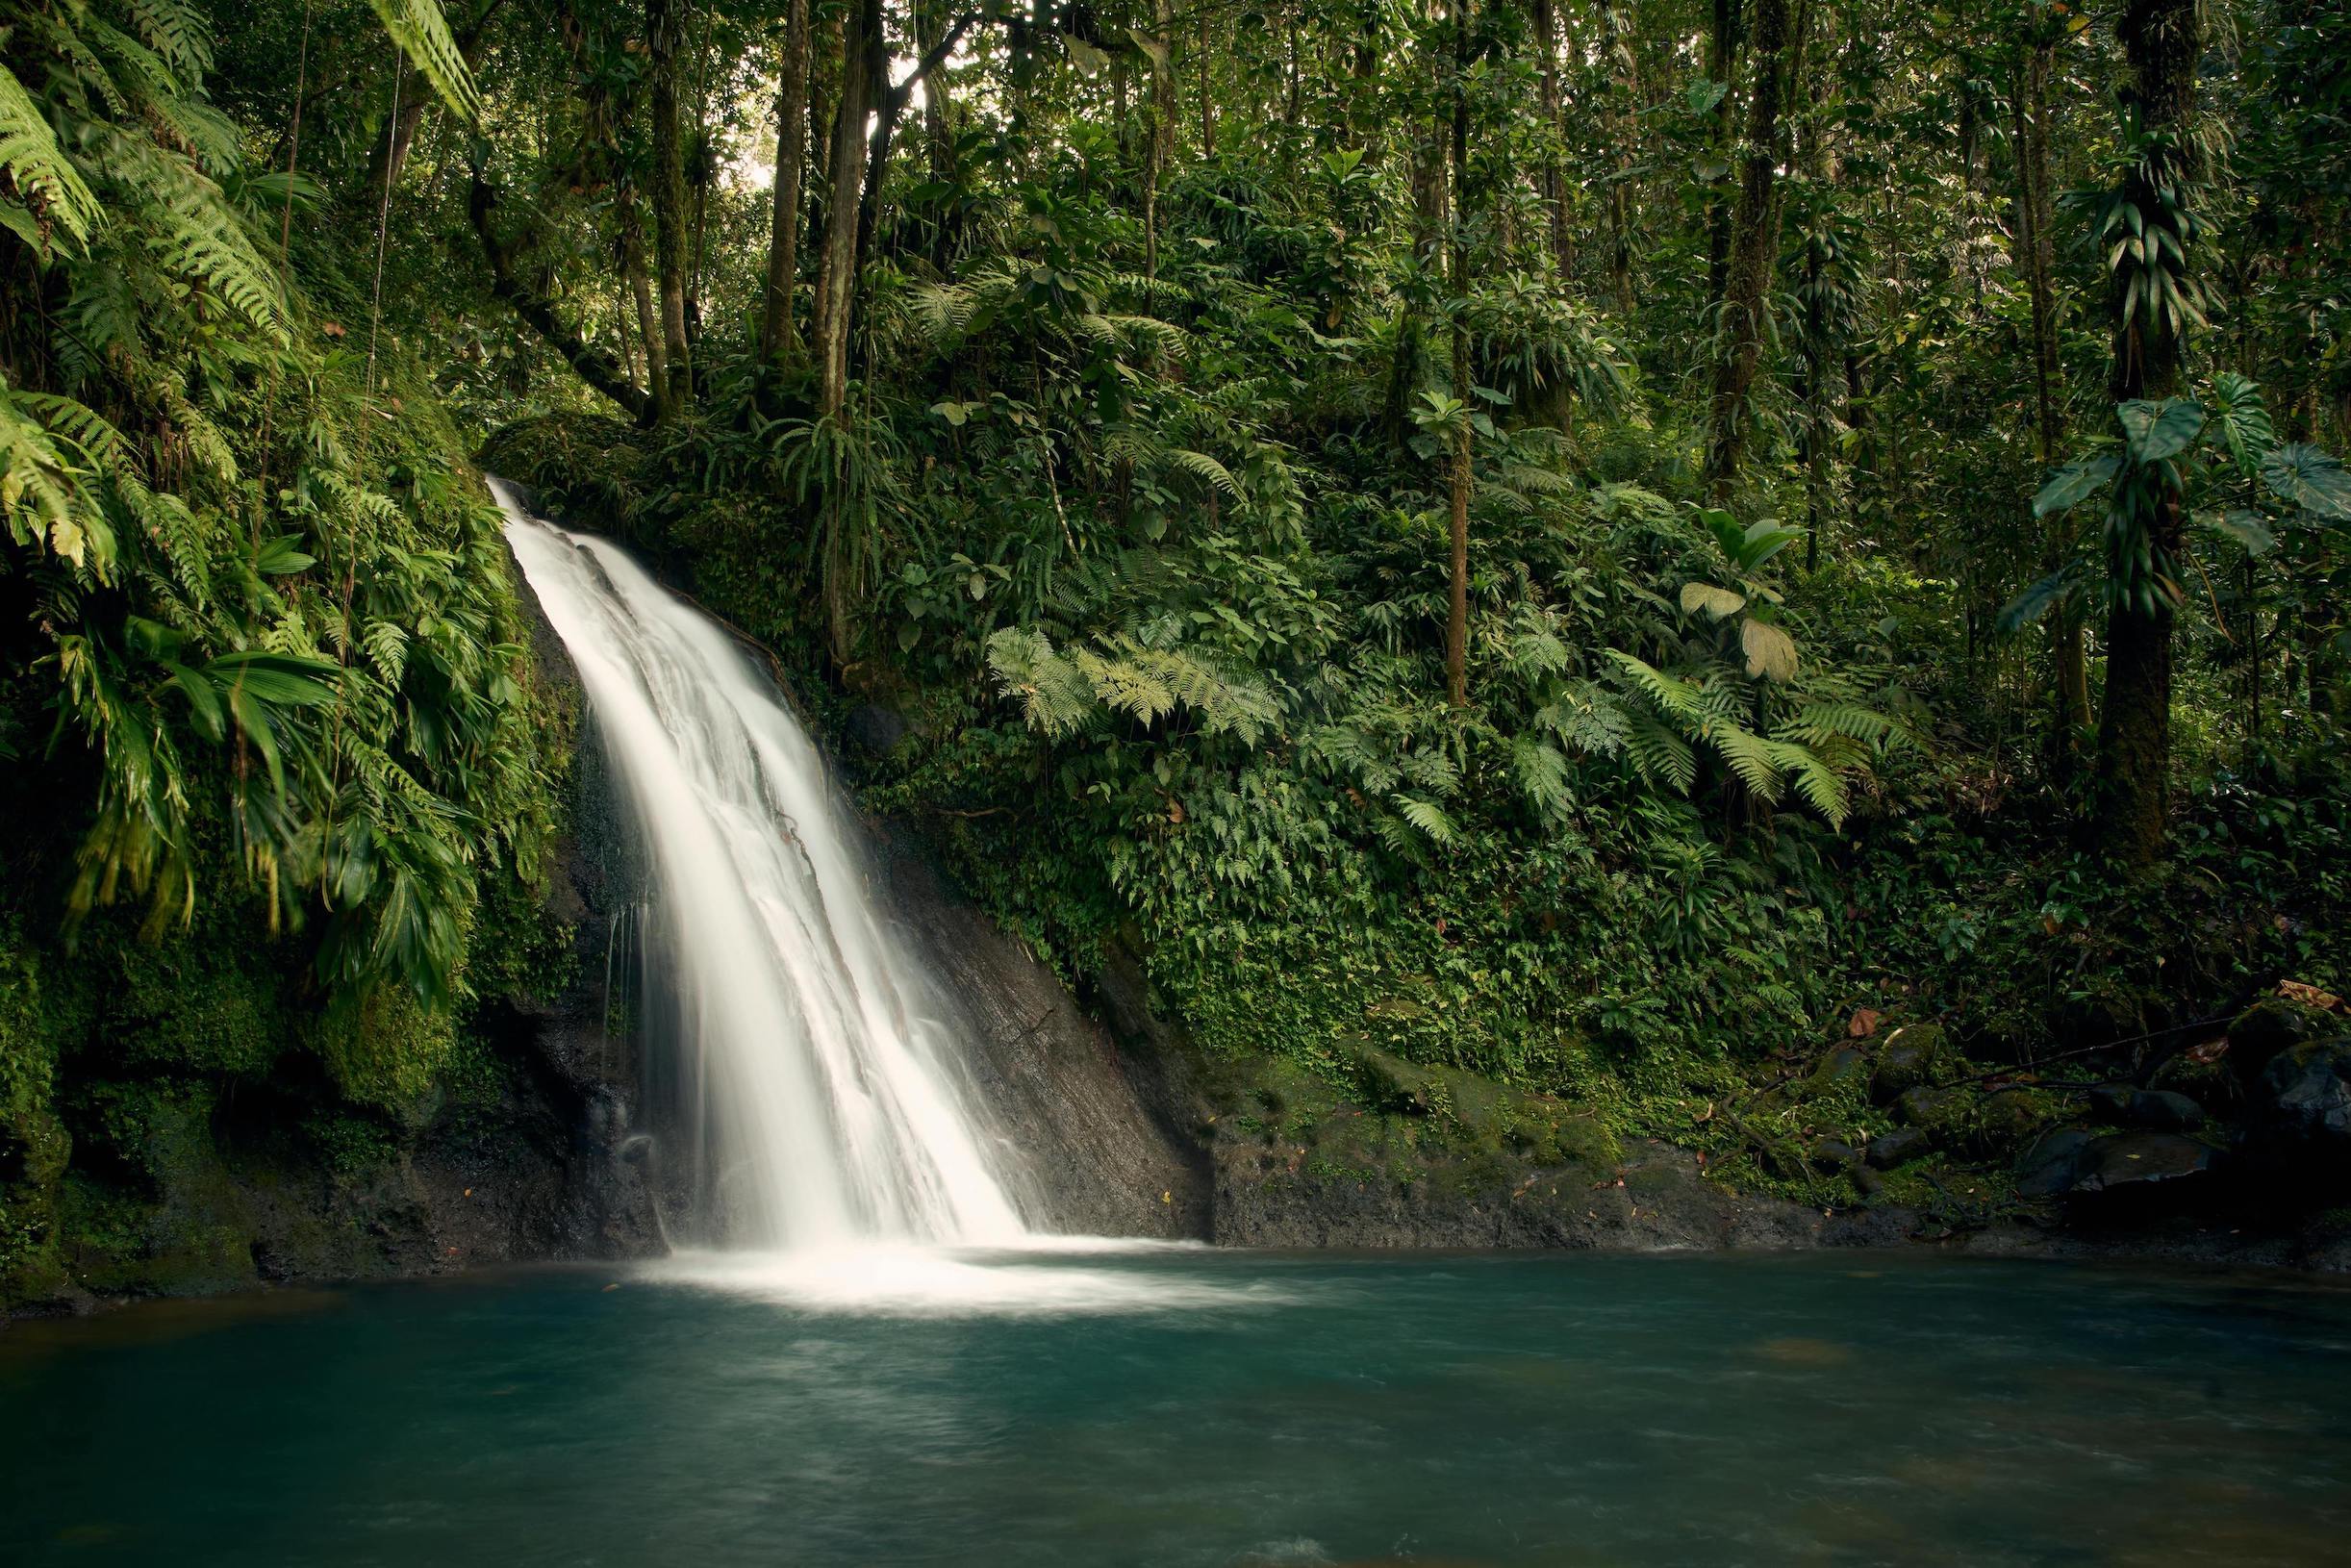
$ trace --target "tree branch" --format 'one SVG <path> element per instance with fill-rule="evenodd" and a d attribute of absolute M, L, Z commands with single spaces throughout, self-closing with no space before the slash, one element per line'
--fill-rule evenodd
<path fill-rule="evenodd" d="M 472 173 L 468 211 L 492 275 L 491 294 L 510 307 L 523 322 L 533 328 L 583 381 L 642 423 L 647 418 L 651 407 L 647 396 L 609 354 L 583 341 L 564 324 L 550 301 L 515 276 L 511 250 L 497 237 L 491 215 L 498 195 L 476 167 Z"/>

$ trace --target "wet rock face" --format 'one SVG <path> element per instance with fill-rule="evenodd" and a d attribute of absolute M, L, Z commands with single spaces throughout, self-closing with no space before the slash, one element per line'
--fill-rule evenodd
<path fill-rule="evenodd" d="M 1187 1087 L 1176 1079 L 1184 1058 L 1179 1041 L 1154 1029 L 1136 973 L 1107 980 L 1106 1011 L 1128 1014 L 1117 1033 L 1093 1017 L 1049 971 L 973 907 L 950 895 L 909 840 L 885 843 L 881 867 L 892 907 L 909 925 L 944 989 L 956 997 L 971 1027 L 970 1067 L 976 1090 L 1027 1182 L 1029 1218 L 1060 1233 L 1200 1239 L 1210 1233 L 1210 1183 L 1205 1153 L 1186 1130 L 1196 1120 Z"/>
<path fill-rule="evenodd" d="M 1480 1250 L 1536 1248 L 1650 1251 L 1890 1244 L 1906 1238 L 1916 1217 L 1904 1210 L 1825 1213 L 1780 1200 L 1734 1194 L 1707 1177 L 1692 1152 L 1654 1141 L 1628 1145 L 1613 1162 L 1350 1174 L 1314 1170 L 1297 1150 L 1245 1139 L 1220 1139 L 1215 1151 L 1214 1241 L 1222 1245 L 1307 1248 Z"/>

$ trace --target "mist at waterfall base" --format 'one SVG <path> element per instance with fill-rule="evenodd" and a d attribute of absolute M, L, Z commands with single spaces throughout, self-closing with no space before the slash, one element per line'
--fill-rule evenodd
<path fill-rule="evenodd" d="M 1258 1568 L 1408 1562 L 1510 1568 L 1889 1564 L 1889 1568 L 2167 1568 L 2342 1562 L 2351 1517 L 2351 1292 L 2330 1280 L 1902 1254 L 1313 1256 L 1197 1249 L 1134 1255 L 1120 1273 L 1161 1306 L 1114 1312 L 919 1315 L 830 1310 L 583 1268 L 135 1307 L 83 1322 L 19 1324 L 0 1335 L 0 1561 L 28 1568 L 169 1564 L 173 1568 L 867 1568 L 879 1563 L 968 1568 Z M 1043 1257 L 1038 1273 L 1096 1263 Z"/>
<path fill-rule="evenodd" d="M 1138 1282 L 1112 1268 L 1033 1267 L 1040 1252 L 1132 1253 L 1146 1244 L 1045 1235 L 1016 1151 L 977 1102 L 961 1068 L 965 1022 L 876 903 L 859 827 L 828 779 L 822 758 L 768 678 L 728 632 L 660 585 L 619 546 L 533 518 L 509 488 L 493 483 L 518 563 L 579 673 L 621 812 L 642 861 L 640 1028 L 665 1220 L 680 1248 L 653 1272 L 677 1282 L 838 1305 L 906 1311 L 1118 1310 L 1140 1302 Z"/>

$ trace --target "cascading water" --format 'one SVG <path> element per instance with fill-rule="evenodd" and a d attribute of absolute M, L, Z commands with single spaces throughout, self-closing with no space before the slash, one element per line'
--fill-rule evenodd
<path fill-rule="evenodd" d="M 691 1073 L 720 1239 L 736 1248 L 810 1252 L 885 1242 L 1012 1248 L 1031 1240 L 1009 1192 L 1010 1174 L 958 1078 L 943 1004 L 870 897 L 857 830 L 828 783 L 821 756 L 769 682 L 725 631 L 666 591 L 619 547 L 533 518 L 505 486 L 493 484 L 517 560 L 578 669 L 616 776 L 646 850 L 652 890 L 643 937 L 648 962 L 663 971 L 680 1054 Z"/>

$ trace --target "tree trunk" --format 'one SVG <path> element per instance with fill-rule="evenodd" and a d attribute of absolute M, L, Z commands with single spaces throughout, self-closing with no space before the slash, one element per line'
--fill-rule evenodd
<path fill-rule="evenodd" d="M 690 237 L 678 87 L 679 59 L 683 42 L 685 13 L 681 0 L 647 0 L 654 167 L 653 191 L 656 264 L 659 277 L 664 371 L 668 389 L 666 412 L 673 416 L 689 407 L 692 399 L 691 354 L 686 326 L 686 256 Z"/>
<path fill-rule="evenodd" d="M 1630 317 L 1636 305 L 1631 275 L 1632 252 L 1631 180 L 1638 148 L 1638 74 L 1634 22 L 1629 4 L 1610 5 L 1604 13 L 1608 46 L 1617 61 L 1617 80 L 1611 95 L 1613 130 L 1617 144 L 1616 171 L 1609 190 L 1609 214 L 1611 234 L 1610 281 L 1621 312 Z"/>
<path fill-rule="evenodd" d="M 1174 65 L 1171 33 L 1172 13 L 1170 0 L 1153 0 L 1154 30 L 1161 53 L 1153 57 L 1150 90 L 1150 139 L 1146 149 L 1144 178 L 1145 271 L 1147 276 L 1156 278 L 1158 254 L 1157 200 L 1160 182 L 1174 151 L 1178 91 Z"/>
<path fill-rule="evenodd" d="M 1739 49 L 1740 0 L 1712 0 L 1705 62 L 1709 79 L 1725 88 L 1711 114 L 1710 148 L 1726 165 L 1733 162 L 1732 137 L 1737 94 L 1734 89 Z M 1714 180 L 1705 207 L 1708 246 L 1708 304 L 1724 301 L 1729 283 L 1732 243 L 1732 206 L 1722 195 L 1719 179 Z M 1784 0 L 1774 1 L 1784 16 Z"/>
<path fill-rule="evenodd" d="M 1804 39 L 1791 37 L 1786 0 L 1755 0 L 1753 45 L 1754 66 L 1747 139 L 1721 311 L 1721 344 L 1714 376 L 1705 486 L 1717 506 L 1727 501 L 1742 468 L 1750 418 L 1749 400 L 1758 370 L 1764 310 L 1777 258 L 1780 210 L 1777 170 L 1782 157 L 1782 110 L 1793 90 Z"/>
<path fill-rule="evenodd" d="M 1564 112 L 1560 82 L 1558 23 L 1553 0 L 1533 0 L 1532 23 L 1538 38 L 1542 118 L 1548 141 L 1542 167 L 1543 193 L 1548 207 L 1551 248 L 1558 275 L 1564 281 L 1572 274 L 1574 256 L 1564 163 Z"/>
<path fill-rule="evenodd" d="M 1210 20 L 1207 5 L 1201 0 L 1198 13 L 1199 82 L 1203 161 L 1213 160 L 1216 154 L 1215 142 L 1216 123 L 1212 77 L 1210 66 Z"/>
<path fill-rule="evenodd" d="M 943 69 L 934 72 L 923 82 L 923 119 L 927 170 L 931 183 L 944 187 L 951 186 L 955 177 L 954 144 L 948 86 Z M 915 13 L 918 50 L 927 53 L 943 44 L 947 27 L 947 0 L 918 0 Z M 949 270 L 959 237 L 951 209 L 943 210 L 933 233 L 930 250 L 933 265 L 943 276 Z"/>
<path fill-rule="evenodd" d="M 1467 78 L 1472 0 L 1454 0 L 1453 100 L 1450 149 L 1450 232 L 1452 312 L 1452 376 L 1454 395 L 1465 404 L 1474 402 L 1464 308 L 1469 289 L 1466 234 L 1466 186 L 1469 113 Z M 1454 436 L 1450 479 L 1450 594 L 1446 651 L 1448 700 L 1455 709 L 1467 706 L 1466 649 L 1468 631 L 1468 515 L 1472 477 L 1472 442 L 1466 407 Z"/>
<path fill-rule="evenodd" d="M 2054 59 L 2054 42 L 2043 35 L 2027 39 L 2023 82 L 2012 99 L 2012 140 L 2017 152 L 2018 248 L 2027 277 L 2034 348 L 2035 447 L 2043 470 L 2055 466 L 2064 434 L 2054 317 L 2053 211 L 2049 189 L 2048 86 Z M 2071 772 L 2078 751 L 2078 740 L 2092 724 L 2082 618 L 2077 607 L 2061 603 L 2051 614 L 2049 631 L 2055 702 L 2054 760 L 2060 773 Z M 2066 515 L 2052 518 L 2044 544 L 2043 570 L 2054 572 L 2074 550 L 2075 523 Z"/>
<path fill-rule="evenodd" d="M 797 339 L 794 311 L 801 217 L 801 189 L 807 123 L 809 36 L 809 0 L 791 0 L 782 48 L 776 107 L 777 131 L 770 250 L 766 279 L 761 341 L 763 357 L 771 363 L 783 364 L 796 352 Z"/>
<path fill-rule="evenodd" d="M 866 125 L 873 101 L 872 61 L 880 36 L 880 0 L 856 0 L 843 28 L 839 98 L 831 133 L 831 164 L 824 223 L 820 248 L 812 338 L 819 372 L 818 412 L 822 417 L 837 417 L 845 404 L 865 168 Z"/>
<path fill-rule="evenodd" d="M 661 341 L 658 316 L 645 257 L 642 219 L 634 190 L 626 185 L 616 186 L 615 212 L 619 234 L 623 276 L 633 303 L 639 338 L 646 362 L 647 412 L 656 422 L 668 416 L 668 384 L 658 345 Z"/>
<path fill-rule="evenodd" d="M 2109 595 L 2107 683 L 2099 737 L 2095 840 L 2108 854 L 2127 866 L 2145 869 L 2161 857 L 2167 834 L 2173 601 L 2159 591 L 2145 609 L 2119 594 Z M 2200 52 L 2196 0 L 2129 0 L 2117 26 L 2129 68 L 2121 97 L 2145 132 L 2170 134 L 2184 149 L 2192 143 L 2196 63 Z M 2111 397 L 2115 401 L 2165 398 L 2178 391 L 2182 343 L 2161 313 L 2142 310 L 2124 316 L 2124 288 L 2117 278 L 2111 291 L 2114 336 Z M 2184 498 L 2175 493 L 2156 508 L 2147 525 L 2156 561 L 2175 560 L 2184 540 Z M 2159 210 L 2158 198 L 2140 173 L 2126 181 L 2125 196 L 2143 214 Z"/>

